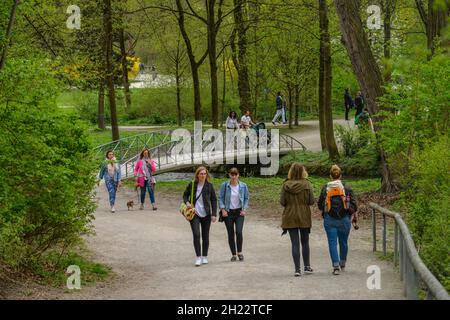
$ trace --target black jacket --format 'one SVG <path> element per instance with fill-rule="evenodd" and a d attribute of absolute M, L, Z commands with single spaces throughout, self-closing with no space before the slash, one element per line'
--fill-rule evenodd
<path fill-rule="evenodd" d="M 352 108 L 354 106 L 354 102 L 352 98 L 349 93 L 345 93 L 344 96 L 344 104 L 347 108 L 348 107 Z"/>
<path fill-rule="evenodd" d="M 349 195 L 350 199 L 350 208 L 347 209 L 347 214 L 351 215 L 357 211 L 357 202 L 353 192 L 352 188 L 344 183 L 342 183 L 344 187 L 345 193 L 347 195 Z M 324 215 L 325 203 L 326 198 L 327 194 L 326 189 L 327 185 L 324 185 L 321 191 L 321 193 L 318 202 L 318 208 L 322 211 L 322 215 Z"/>
<path fill-rule="evenodd" d="M 217 199 L 213 185 L 209 182 L 205 181 L 202 191 L 202 195 L 204 207 L 207 215 L 217 216 Z M 183 199 L 184 203 L 190 202 L 192 187 L 192 181 L 187 186 L 185 190 L 183 195 Z M 197 186 L 198 182 L 194 182 L 194 192 L 193 196 L 194 202 L 191 206 L 195 206 L 196 200 Z"/>
<path fill-rule="evenodd" d="M 364 108 L 364 98 L 362 96 L 357 97 L 359 96 L 356 97 L 354 102 L 355 102 L 356 109 L 358 114 L 362 112 Z"/>

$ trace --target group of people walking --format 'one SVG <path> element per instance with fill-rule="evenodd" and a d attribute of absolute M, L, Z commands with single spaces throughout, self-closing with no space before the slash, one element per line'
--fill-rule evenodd
<path fill-rule="evenodd" d="M 188 208 L 195 209 L 195 217 L 189 221 L 192 233 L 194 249 L 196 255 L 195 266 L 200 266 L 208 263 L 209 238 L 211 223 L 223 222 L 227 230 L 228 242 L 231 254 L 231 261 L 244 261 L 243 248 L 243 229 L 249 203 L 249 191 L 247 185 L 240 180 L 239 170 L 233 166 L 228 172 L 229 180 L 222 183 L 217 197 L 208 169 L 202 165 L 195 172 L 193 180 L 189 182 L 183 194 L 183 201 Z M 312 223 L 311 206 L 316 203 L 312 185 L 308 178 L 308 174 L 304 166 L 299 163 L 293 163 L 282 186 L 280 204 L 284 207 L 282 217 L 281 227 L 283 231 L 282 235 L 289 233 L 292 247 L 292 254 L 296 276 L 301 276 L 300 257 L 303 257 L 304 273 L 313 273 L 310 258 L 309 235 L 311 231 Z M 317 204 L 322 213 L 324 227 L 328 241 L 329 252 L 332 264 L 332 272 L 336 275 L 345 270 L 348 251 L 348 239 L 352 222 L 357 223 L 357 204 L 352 189 L 342 181 L 342 171 L 337 165 L 333 165 L 330 170 L 331 181 L 323 186 Z M 140 154 L 134 169 L 134 175 L 136 179 L 136 187 L 140 187 L 140 209 L 143 210 L 146 193 L 148 191 L 153 210 L 157 210 L 155 203 L 155 179 L 153 175 L 156 169 L 155 164 L 148 149 L 144 149 Z M 99 178 L 104 180 L 109 196 L 111 212 L 115 212 L 116 192 L 121 183 L 121 172 L 120 165 L 116 159 L 113 151 L 108 151 L 100 169 Z"/>
<path fill-rule="evenodd" d="M 158 209 L 155 203 L 155 189 L 156 181 L 154 175 L 153 175 L 156 170 L 156 166 L 155 162 L 151 157 L 150 149 L 145 148 L 139 155 L 134 168 L 134 175 L 136 179 L 135 188 L 140 188 L 140 210 L 144 210 L 144 204 L 147 191 L 148 191 L 149 196 L 153 211 Z M 115 207 L 116 195 L 118 189 L 121 185 L 121 167 L 112 150 L 108 150 L 106 153 L 106 157 L 101 166 L 98 178 L 105 181 L 105 184 L 108 191 L 110 208 L 112 213 L 116 211 Z"/>
<path fill-rule="evenodd" d="M 361 91 L 358 91 L 354 101 L 351 96 L 348 88 L 346 88 L 344 94 L 345 116 L 345 120 L 350 121 L 348 116 L 350 109 L 354 108 L 356 109 L 355 114 L 354 120 L 355 124 L 361 129 L 362 128 L 369 127 L 373 132 L 373 123 L 368 109 L 365 105 L 365 101 Z"/>
<path fill-rule="evenodd" d="M 217 211 L 219 211 L 219 221 L 224 223 L 226 227 L 232 262 L 244 260 L 243 249 L 243 230 L 244 222 L 249 203 L 249 191 L 247 185 L 239 179 L 239 172 L 237 168 L 231 168 L 228 173 L 230 179 L 222 184 L 217 198 L 207 168 L 199 167 L 195 173 L 194 180 L 187 185 L 183 195 L 183 201 L 190 208 L 195 208 L 195 216 L 190 222 L 193 238 L 194 248 L 196 256 L 195 266 L 200 266 L 208 263 L 208 257 L 210 226 L 217 221 Z M 281 191 L 280 204 L 284 207 L 281 226 L 284 234 L 289 233 L 295 270 L 294 276 L 301 276 L 300 257 L 303 256 L 304 273 L 313 273 L 310 260 L 309 235 L 311 231 L 312 221 L 311 206 L 316 203 L 312 185 L 308 179 L 308 175 L 304 166 L 298 163 L 293 163 Z M 323 186 L 319 199 L 317 203 L 324 219 L 324 228 L 327 236 L 333 274 L 336 275 L 345 270 L 348 251 L 348 239 L 352 222 L 357 223 L 357 204 L 352 189 L 342 181 L 341 169 L 334 164 L 330 171 L 331 181 Z M 192 198 L 194 203 L 189 203 Z"/>

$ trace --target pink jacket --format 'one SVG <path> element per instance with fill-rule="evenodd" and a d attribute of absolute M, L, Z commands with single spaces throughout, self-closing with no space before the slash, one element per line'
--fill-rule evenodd
<path fill-rule="evenodd" d="M 137 176 L 137 183 L 139 187 L 144 187 L 145 181 L 145 175 L 143 165 L 144 165 L 144 161 L 141 159 L 136 162 L 136 163 L 134 171 L 134 175 Z M 153 160 L 149 160 L 151 161 L 151 171 L 153 174 L 156 170 L 156 165 L 154 161 Z M 151 183 L 155 183 L 154 179 L 154 177 L 152 182 L 151 180 Z"/>

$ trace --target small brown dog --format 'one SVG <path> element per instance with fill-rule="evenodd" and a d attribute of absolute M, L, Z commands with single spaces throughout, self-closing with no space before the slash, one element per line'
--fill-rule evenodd
<path fill-rule="evenodd" d="M 134 202 L 133 200 L 127 202 L 128 211 L 130 211 L 130 207 L 131 209 L 132 210 L 133 210 Z"/>

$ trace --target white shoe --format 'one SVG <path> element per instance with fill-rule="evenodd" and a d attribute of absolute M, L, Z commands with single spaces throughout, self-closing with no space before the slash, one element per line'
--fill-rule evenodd
<path fill-rule="evenodd" d="M 196 259 L 195 266 L 197 267 L 201 265 L 202 263 L 202 258 L 201 257 L 197 257 Z"/>
<path fill-rule="evenodd" d="M 115 208 L 113 205 L 111 208 L 111 212 L 114 213 L 115 212 Z"/>
<path fill-rule="evenodd" d="M 202 260 L 202 264 L 208 264 L 208 260 L 207 257 L 203 257 L 201 258 Z"/>

